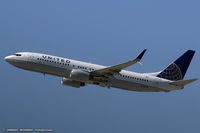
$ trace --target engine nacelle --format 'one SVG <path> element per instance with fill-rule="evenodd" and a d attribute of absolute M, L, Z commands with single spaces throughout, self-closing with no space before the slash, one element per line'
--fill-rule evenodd
<path fill-rule="evenodd" d="M 63 85 L 67 85 L 72 87 L 79 88 L 82 86 L 85 86 L 85 83 L 77 81 L 74 81 L 67 78 L 63 77 L 61 82 Z"/>
<path fill-rule="evenodd" d="M 87 72 L 81 70 L 75 69 L 74 68 L 71 72 L 69 78 L 70 76 L 70 79 L 77 81 L 84 82 L 88 82 L 90 78 L 90 74 Z"/>

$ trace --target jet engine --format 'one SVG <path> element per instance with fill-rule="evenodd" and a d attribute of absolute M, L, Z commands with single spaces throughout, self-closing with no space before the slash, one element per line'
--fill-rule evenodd
<path fill-rule="evenodd" d="M 61 82 L 63 85 L 67 85 L 72 87 L 79 88 L 82 86 L 85 86 L 85 83 L 77 81 L 74 81 L 67 78 L 63 77 Z"/>
<path fill-rule="evenodd" d="M 75 69 L 74 68 L 71 72 L 69 78 L 70 76 L 70 79 L 77 81 L 84 82 L 88 82 L 90 78 L 90 74 L 87 72 L 81 70 Z"/>

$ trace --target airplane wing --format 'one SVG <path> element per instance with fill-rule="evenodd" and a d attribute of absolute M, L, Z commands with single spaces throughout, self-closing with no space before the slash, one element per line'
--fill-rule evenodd
<path fill-rule="evenodd" d="M 138 57 L 134 59 L 127 62 L 122 63 L 117 65 L 107 67 L 102 69 L 96 70 L 91 72 L 92 74 L 105 75 L 112 75 L 118 73 L 123 69 L 134 64 L 138 62 L 142 59 L 143 56 L 146 51 L 146 49 L 144 49 L 138 56 Z"/>

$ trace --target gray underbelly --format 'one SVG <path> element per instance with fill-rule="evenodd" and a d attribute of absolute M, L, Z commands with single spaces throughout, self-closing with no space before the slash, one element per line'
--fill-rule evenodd
<path fill-rule="evenodd" d="M 63 67 L 55 66 L 44 64 L 42 64 L 34 62 L 30 62 L 26 61 L 27 62 L 21 62 L 15 63 L 15 66 L 23 69 L 32 71 L 36 72 L 40 72 L 42 73 L 54 75 L 64 77 L 68 77 L 70 73 L 70 69 L 69 71 L 68 69 Z"/>
<path fill-rule="evenodd" d="M 151 85 L 145 85 L 137 83 L 131 82 L 120 80 L 114 79 L 116 80 L 112 80 L 110 81 L 112 85 L 111 87 L 113 87 L 121 89 L 133 91 L 144 92 L 156 92 L 163 91 L 162 89 L 150 86 Z"/>

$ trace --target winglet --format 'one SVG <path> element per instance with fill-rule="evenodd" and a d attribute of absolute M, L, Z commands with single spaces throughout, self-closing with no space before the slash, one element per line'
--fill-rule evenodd
<path fill-rule="evenodd" d="M 139 55 L 136 59 L 141 60 L 143 56 L 147 49 L 144 49 Z"/>

